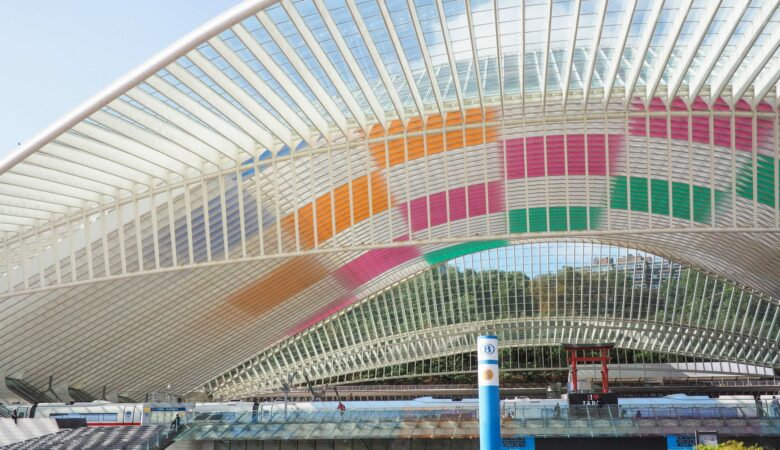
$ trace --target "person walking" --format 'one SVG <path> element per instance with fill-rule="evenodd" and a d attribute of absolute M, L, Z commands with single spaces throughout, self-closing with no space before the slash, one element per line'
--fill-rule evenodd
<path fill-rule="evenodd" d="M 17 424 L 18 415 L 16 409 L 14 409 L 11 414 L 11 418 L 13 419 L 15 425 L 16 424 Z"/>
<path fill-rule="evenodd" d="M 554 408 L 554 418 L 560 418 L 561 414 L 561 409 L 559 403 L 556 403 L 555 407 Z"/>
<path fill-rule="evenodd" d="M 341 416 L 343 416 L 345 412 L 346 408 L 344 404 L 343 404 L 340 400 L 337 406 L 337 409 L 339 412 Z"/>
<path fill-rule="evenodd" d="M 773 396 L 772 399 L 771 406 L 773 413 L 774 417 L 779 418 L 780 418 L 780 400 L 775 396 Z"/>

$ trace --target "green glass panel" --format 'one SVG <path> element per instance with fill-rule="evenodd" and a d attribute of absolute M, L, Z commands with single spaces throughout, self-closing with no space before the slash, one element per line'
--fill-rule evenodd
<path fill-rule="evenodd" d="M 550 231 L 568 231 L 567 220 L 567 207 L 549 207 L 550 227 Z"/>
<path fill-rule="evenodd" d="M 588 228 L 588 208 L 583 206 L 571 206 L 570 209 L 570 230 L 574 231 L 587 230 Z M 594 229 L 595 225 L 592 220 L 591 227 Z"/>
<path fill-rule="evenodd" d="M 653 214 L 669 215 L 669 185 L 667 180 L 653 179 L 651 181 L 651 201 Z"/>
<path fill-rule="evenodd" d="M 627 194 L 627 182 L 625 176 L 616 176 L 612 178 L 610 200 L 610 207 L 614 209 L 620 209 L 624 210 L 628 209 Z"/>
<path fill-rule="evenodd" d="M 672 213 L 675 218 L 690 220 L 690 185 L 678 182 L 672 182 Z"/>
<path fill-rule="evenodd" d="M 601 207 L 589 207 L 590 219 L 590 229 L 592 230 L 599 229 L 601 226 L 602 217 L 604 217 L 605 208 Z"/>
<path fill-rule="evenodd" d="M 740 197 L 752 200 L 753 198 L 753 173 L 752 160 L 742 165 L 737 175 L 736 186 L 736 194 Z"/>
<path fill-rule="evenodd" d="M 694 221 L 709 224 L 711 223 L 710 215 L 712 198 L 711 197 L 711 191 L 709 188 L 693 185 L 693 192 Z"/>
<path fill-rule="evenodd" d="M 780 184 L 780 177 L 777 177 L 777 172 L 776 167 L 780 161 L 768 156 L 762 155 L 758 155 L 757 165 L 758 179 L 757 194 L 759 203 L 772 207 L 777 206 L 776 189 Z"/>
<path fill-rule="evenodd" d="M 527 220 L 527 213 L 526 209 L 517 209 L 509 211 L 509 223 L 510 233 L 525 233 L 528 231 Z"/>
<path fill-rule="evenodd" d="M 631 210 L 635 211 L 648 212 L 648 181 L 646 178 L 632 177 L 630 179 L 630 194 Z"/>
<path fill-rule="evenodd" d="M 529 212 L 530 232 L 547 232 L 547 212 L 546 208 L 540 207 L 542 208 L 530 208 Z"/>
<path fill-rule="evenodd" d="M 478 252 L 490 249 L 503 247 L 508 245 L 508 242 L 503 240 L 492 240 L 490 241 L 472 242 L 454 245 L 430 252 L 424 255 L 424 258 L 429 264 L 434 265 L 443 262 L 448 261 L 461 256 Z"/>

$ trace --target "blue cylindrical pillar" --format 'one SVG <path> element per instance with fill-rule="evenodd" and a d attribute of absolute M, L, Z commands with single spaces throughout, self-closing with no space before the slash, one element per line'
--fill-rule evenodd
<path fill-rule="evenodd" d="M 479 406 L 480 450 L 502 450 L 502 443 L 500 429 L 500 409 L 498 359 L 498 337 L 491 335 L 478 336 L 477 343 L 478 367 Z"/>

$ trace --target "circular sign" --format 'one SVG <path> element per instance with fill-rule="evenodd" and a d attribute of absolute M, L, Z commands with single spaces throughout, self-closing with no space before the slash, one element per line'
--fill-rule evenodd
<path fill-rule="evenodd" d="M 485 344 L 483 347 L 483 352 L 486 354 L 493 354 L 495 351 L 495 346 L 491 344 Z"/>
<path fill-rule="evenodd" d="M 494 377 L 494 374 L 492 370 L 490 369 L 486 369 L 483 373 L 482 375 L 483 379 L 487 381 L 491 381 Z"/>

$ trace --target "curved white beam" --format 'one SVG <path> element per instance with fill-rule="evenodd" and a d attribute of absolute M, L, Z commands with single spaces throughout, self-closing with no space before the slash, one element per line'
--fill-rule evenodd
<path fill-rule="evenodd" d="M 289 62 L 326 111 L 337 127 L 346 138 L 349 133 L 347 123 L 347 119 L 333 100 L 325 90 L 320 81 L 309 71 L 307 66 L 265 11 L 261 11 L 256 16 L 259 21 L 265 30 L 271 37 L 279 48 L 284 56 Z M 348 101 L 351 99 L 355 109 L 360 115 L 363 111 L 358 107 L 350 95 L 350 99 L 343 99 L 348 108 L 350 107 Z M 243 29 L 243 26 L 235 26 L 232 31 Z M 365 117 L 362 115 L 362 121 L 358 121 L 360 124 L 365 123 Z"/>
<path fill-rule="evenodd" d="M 246 115 L 235 106 L 207 85 L 199 78 L 177 63 L 174 63 L 166 67 L 167 71 L 182 83 L 227 117 L 234 125 L 251 137 L 262 146 L 269 149 L 276 150 L 277 144 L 269 130 L 261 126 Z M 276 130 L 282 137 L 288 138 L 284 130 Z M 289 137 L 287 141 L 281 140 L 285 143 L 289 142 Z M 170 86 L 174 89 L 178 90 L 175 86 Z"/>
<path fill-rule="evenodd" d="M 366 118 L 365 112 L 361 107 L 341 76 L 329 59 L 323 48 L 314 36 L 299 14 L 296 8 L 289 2 L 284 1 L 280 3 L 290 20 L 333 85 L 350 110 L 354 118 L 364 131 L 370 126 Z M 376 117 L 383 127 L 386 127 L 386 121 L 384 115 Z M 264 12 L 260 12 L 257 16 L 268 15 Z"/>
<path fill-rule="evenodd" d="M 209 43 L 251 86 L 257 90 L 260 94 L 299 135 L 309 145 L 313 144 L 310 126 L 304 122 L 301 118 L 281 97 L 281 93 L 277 93 L 252 69 L 218 37 L 210 39 Z M 326 120 L 297 87 L 289 79 L 276 62 L 254 38 L 244 29 L 243 25 L 237 25 L 231 29 L 244 45 L 293 100 L 322 136 L 329 138 L 329 126 Z"/>
<path fill-rule="evenodd" d="M 434 69 L 419 19 L 417 15 L 416 7 L 413 0 L 407 0 L 407 7 L 409 11 L 413 27 L 415 31 L 416 39 L 421 51 L 427 74 L 431 84 L 431 89 L 440 115 L 444 115 L 444 109 L 440 90 L 437 77 L 434 72 Z"/>
<path fill-rule="evenodd" d="M 719 97 L 747 54 L 752 49 L 753 45 L 773 16 L 780 2 L 779 0 L 772 0 L 763 5 L 757 16 L 751 22 L 750 26 L 740 41 L 728 60 L 724 64 L 721 71 L 714 80 L 711 86 L 710 94 L 710 98 L 714 99 Z M 776 42 L 768 42 L 769 46 L 776 45 Z M 770 58 L 774 50 L 764 57 Z M 775 30 L 771 37 L 776 38 L 777 34 Z"/>
<path fill-rule="evenodd" d="M 128 96 L 164 119 L 162 120 L 136 107 L 125 101 L 118 99 L 110 103 L 108 107 L 135 122 L 158 134 L 172 142 L 176 142 L 199 159 L 210 163 L 217 164 L 224 154 L 215 149 L 209 142 L 220 147 L 236 147 L 231 142 L 225 139 L 215 142 L 215 138 L 220 138 L 217 134 L 203 127 L 172 108 L 146 93 L 136 88 L 142 101 L 130 96 L 134 94 L 129 92 Z M 153 99 L 170 109 L 170 114 L 156 112 L 148 103 Z M 172 124 L 167 123 L 169 119 Z M 185 131 L 188 127 L 190 131 Z"/>
<path fill-rule="evenodd" d="M 776 27 L 771 32 L 766 41 L 753 58 L 748 66 L 737 79 L 732 81 L 732 98 L 738 99 L 742 97 L 755 80 L 758 75 L 765 69 L 767 64 L 780 46 L 780 27 Z M 764 95 L 753 95 L 759 99 Z"/>
<path fill-rule="evenodd" d="M 182 92 L 161 78 L 154 76 L 146 80 L 146 83 L 157 91 L 183 108 L 204 123 L 221 134 L 225 138 L 233 142 L 249 156 L 253 158 L 256 144 L 252 137 L 232 123 L 227 121 L 215 113 Z"/>
<path fill-rule="evenodd" d="M 320 16 L 342 57 L 356 81 L 374 114 L 378 118 L 383 118 L 380 120 L 386 120 L 386 112 L 380 103 L 353 55 L 350 49 L 332 18 L 326 6 L 321 2 L 313 2 Z M 291 9 L 295 9 L 295 5 L 291 5 Z M 283 5 L 289 1 L 283 0 Z M 290 13 L 288 8 L 288 15 Z"/>
<path fill-rule="evenodd" d="M 384 1 L 378 1 L 377 4 L 379 8 L 387 31 L 397 56 L 409 90 L 411 94 L 419 115 L 425 118 L 425 107 L 422 100 L 410 66 L 404 50 L 396 32 L 395 27 L 386 5 Z M 348 5 L 351 5 L 352 10 L 354 7 L 354 0 L 348 0 Z"/>
<path fill-rule="evenodd" d="M 288 125 L 283 123 L 257 102 L 245 91 L 196 49 L 187 54 L 191 62 L 237 102 L 256 119 L 262 124 L 260 136 L 266 141 L 259 141 L 267 147 L 275 145 L 274 141 L 269 138 L 266 133 L 274 134 L 278 140 L 288 146 L 293 146 L 293 138 Z M 275 94 L 271 94 L 271 89 L 263 89 L 260 93 L 278 113 L 286 113 L 292 116 L 296 116 L 289 108 L 283 109 L 280 104 L 284 102 Z M 257 129 L 251 125 L 248 125 L 244 118 L 236 113 L 227 113 L 221 105 L 218 109 L 228 116 L 237 125 L 252 134 L 257 133 Z M 295 129 L 303 140 L 308 140 L 311 132 L 301 119 L 297 123 L 291 117 L 289 122 L 295 122 Z M 248 127 L 256 129 L 250 132 Z M 216 48 L 217 53 L 224 57 Z M 268 97 L 274 97 L 270 101 Z M 217 97 L 212 99 L 218 101 Z M 247 118 L 251 124 L 251 119 Z"/>
<path fill-rule="evenodd" d="M 277 2 L 279 0 L 246 0 L 213 19 L 180 39 L 82 104 L 74 110 L 28 141 L 0 162 L 0 174 L 5 172 L 14 165 L 49 142 L 53 140 L 79 122 L 169 64 L 207 39 L 218 34 L 226 28 Z"/>
<path fill-rule="evenodd" d="M 708 3 L 707 9 L 702 19 L 693 34 L 693 38 L 681 59 L 670 75 L 669 81 L 667 85 L 667 99 L 673 99 L 676 95 L 704 39 L 707 35 L 707 32 L 711 26 L 715 17 L 719 10 L 722 0 L 713 0 Z"/>
<path fill-rule="evenodd" d="M 607 74 L 604 85 L 604 104 L 608 105 L 610 100 L 620 64 L 624 53 L 627 40 L 631 27 L 636 7 L 637 0 L 628 0 L 625 4 L 625 12 L 621 27 L 619 44 L 614 50 L 611 62 Z"/>
<path fill-rule="evenodd" d="M 670 34 L 667 37 L 660 54 L 656 59 L 655 64 L 650 73 L 650 79 L 646 81 L 645 85 L 646 89 L 646 99 L 650 99 L 654 97 L 657 88 L 666 69 L 673 52 L 683 26 L 685 23 L 688 15 L 693 4 L 693 0 L 684 0 L 677 11 L 672 25 Z"/>
<path fill-rule="evenodd" d="M 605 20 L 607 8 L 607 3 L 606 2 L 599 4 L 598 17 L 592 47 L 589 55 L 587 68 L 585 70 L 585 79 L 582 84 L 583 94 L 583 107 L 587 107 L 593 77 L 595 74 L 595 66 L 598 54 L 600 50 L 601 37 L 603 32 L 603 25 Z"/>
<path fill-rule="evenodd" d="M 561 87 L 562 93 L 562 103 L 565 109 L 567 103 L 572 70 L 578 31 L 581 8 L 581 0 L 576 0 L 574 11 L 572 15 L 572 38 L 570 47 L 568 49 L 568 57 L 564 68 L 563 79 Z M 596 34 L 592 51 L 591 58 L 595 57 L 595 51 L 598 47 L 598 42 L 601 31 L 601 26 L 597 25 L 595 30 Z M 599 7 L 602 12 L 599 16 L 599 23 L 603 20 L 603 13 L 606 9 L 606 2 Z"/>
<path fill-rule="evenodd" d="M 660 16 L 665 2 L 664 0 L 651 1 L 651 11 L 640 40 L 640 49 L 634 56 L 634 62 L 631 68 L 626 84 L 624 101 L 627 105 L 633 96 L 639 75 L 645 62 L 646 56 Z"/>
<path fill-rule="evenodd" d="M 688 96 L 689 101 L 694 100 L 699 94 L 706 81 L 711 75 L 712 69 L 718 61 L 724 49 L 733 36 L 734 31 L 751 3 L 746 1 L 739 3 L 735 6 L 736 10 L 731 13 L 724 25 L 719 31 L 714 43 L 709 48 L 703 61 L 689 83 Z"/>

